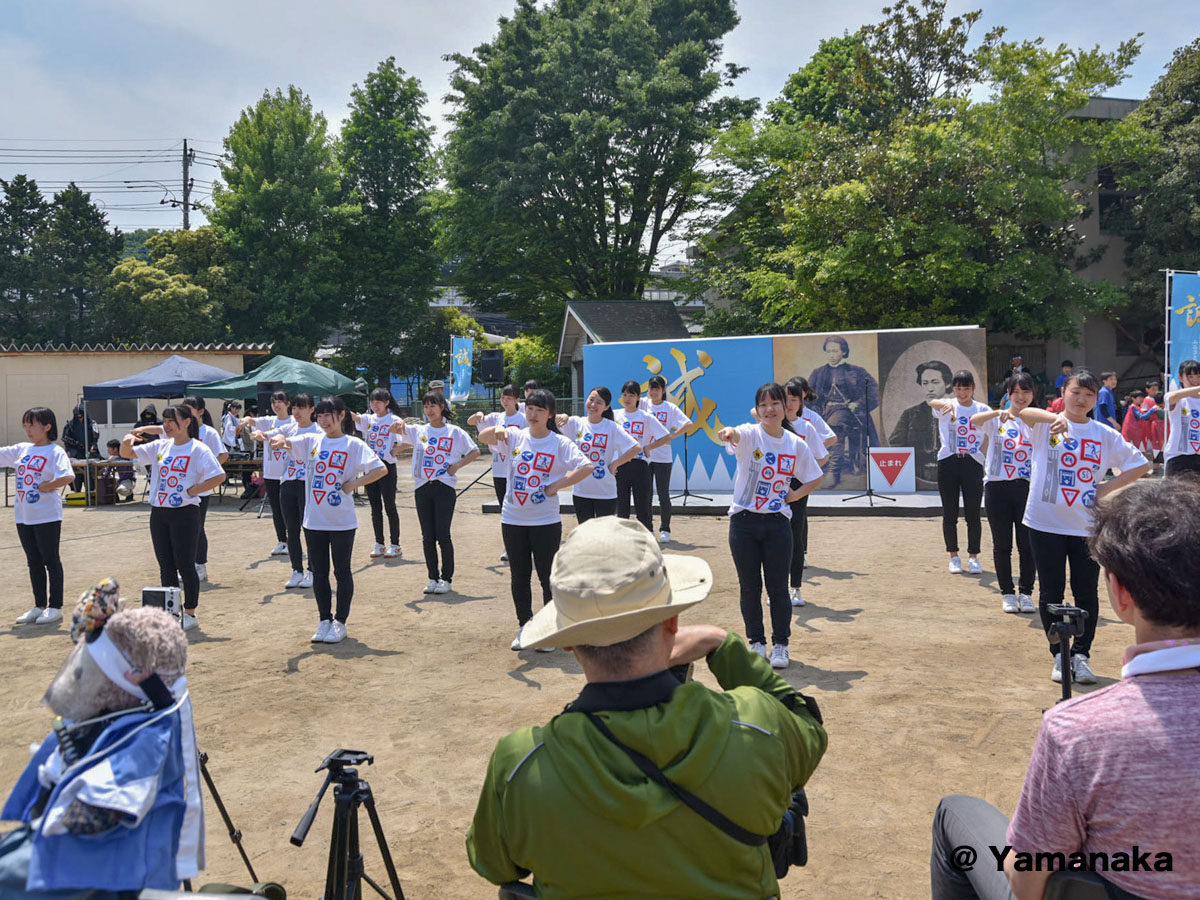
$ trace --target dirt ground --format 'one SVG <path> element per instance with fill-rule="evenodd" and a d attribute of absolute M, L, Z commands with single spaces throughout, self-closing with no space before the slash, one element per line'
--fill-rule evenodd
<path fill-rule="evenodd" d="M 569 653 L 510 652 L 516 628 L 497 517 L 479 512 L 493 491 L 487 479 L 460 499 L 454 525 L 458 569 L 452 594 L 428 595 L 410 483 L 401 466 L 402 560 L 370 560 L 370 510 L 362 504 L 354 556 L 356 591 L 347 640 L 339 645 L 310 645 L 317 618 L 311 591 L 284 591 L 288 558 L 267 556 L 275 541 L 269 520 L 229 499 L 208 513 L 210 583 L 203 585 L 199 631 L 191 633 L 189 671 L 199 742 L 260 878 L 282 882 L 295 898 L 321 894 L 332 806 L 327 798 L 305 846 L 295 849 L 287 840 L 322 781 L 313 770 L 334 747 L 362 748 L 376 758 L 362 773 L 370 781 L 406 896 L 413 898 L 494 898 L 497 892 L 467 866 L 464 843 L 489 753 L 502 733 L 553 717 L 582 687 L 581 671 Z M 810 784 L 810 864 L 781 882 L 782 896 L 840 899 L 928 897 L 929 824 L 943 793 L 973 793 L 1012 813 L 1042 711 L 1057 699 L 1059 688 L 1048 679 L 1052 662 L 1035 617 L 1002 614 L 984 528 L 984 577 L 948 575 L 937 518 L 816 518 L 812 520 L 806 606 L 795 611 L 789 682 L 819 698 L 830 736 L 829 751 Z M 6 688 L 0 732 L 0 785 L 6 793 L 51 722 L 40 699 L 70 648 L 67 626 L 0 626 L 0 675 Z M 147 527 L 148 507 L 68 509 L 62 543 L 69 611 L 80 591 L 103 575 L 117 575 L 128 598 L 158 580 Z M 713 566 L 716 586 L 706 601 L 683 617 L 742 630 L 725 518 L 677 516 L 670 551 L 701 555 Z M 8 624 L 30 605 L 23 555 L 10 520 L 0 525 L 0 568 L 8 585 L 2 616 Z M 247 875 L 207 795 L 208 881 L 246 882 Z M 1117 676 L 1121 648 L 1133 639 L 1103 602 L 1093 661 L 1103 687 Z M 367 872 L 383 880 L 383 865 L 368 844 Z M 697 678 L 716 686 L 701 664 Z"/>

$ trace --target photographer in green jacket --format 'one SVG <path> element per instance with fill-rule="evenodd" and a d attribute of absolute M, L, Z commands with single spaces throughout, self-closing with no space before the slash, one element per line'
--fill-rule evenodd
<path fill-rule="evenodd" d="M 614 898 L 653 897 L 763 900 L 779 893 L 768 845 L 752 846 L 732 837 L 641 771 L 626 748 L 644 756 L 674 784 L 697 797 L 743 831 L 763 837 L 777 831 L 793 795 L 812 775 L 828 743 L 814 702 L 801 696 L 738 637 L 714 626 L 679 626 L 677 613 L 703 600 L 712 586 L 711 568 L 700 558 L 662 554 L 653 536 L 636 522 L 605 516 L 576 527 L 555 557 L 551 577 L 552 601 L 523 627 L 521 647 L 562 647 L 576 654 L 588 682 L 577 699 L 545 726 L 521 729 L 501 739 L 492 756 L 466 846 L 471 866 L 496 885 L 532 874 L 539 899 L 583 896 Z M 724 692 L 681 679 L 669 669 L 704 658 Z"/>

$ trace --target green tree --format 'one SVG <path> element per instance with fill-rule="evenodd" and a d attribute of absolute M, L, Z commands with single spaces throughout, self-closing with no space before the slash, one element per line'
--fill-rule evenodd
<path fill-rule="evenodd" d="M 461 260 L 456 282 L 475 303 L 511 312 L 548 332 L 559 326 L 563 300 L 571 297 L 639 298 L 662 240 L 693 207 L 703 176 L 698 164 L 715 133 L 753 108 L 718 91 L 739 73 L 735 66 L 719 67 L 723 38 L 738 21 L 732 0 L 559 0 L 540 7 L 532 0 L 520 0 L 512 17 L 500 20 L 499 35 L 469 55 L 455 54 L 450 97 L 455 106 L 445 159 L 445 174 L 451 193 L 445 209 L 450 247 Z"/>
<path fill-rule="evenodd" d="M 426 98 L 417 79 L 406 76 L 390 56 L 366 77 L 364 85 L 353 87 L 349 116 L 343 127 L 340 149 L 345 185 L 360 208 L 357 215 L 347 219 L 341 248 L 347 272 L 349 333 L 352 338 L 341 353 L 354 365 L 365 368 L 371 381 L 387 385 L 392 374 L 400 374 L 400 336 L 410 331 L 423 316 L 434 293 L 439 267 L 433 248 L 433 234 L 426 199 L 431 173 L 432 128 L 421 110 Z"/>
<path fill-rule="evenodd" d="M 194 229 L 165 231 L 148 239 L 146 245 L 149 263 L 169 275 L 185 276 L 190 283 L 204 289 L 213 312 L 220 320 L 219 335 L 225 339 L 256 340 L 256 334 L 243 334 L 235 331 L 234 322 L 245 322 L 254 297 L 247 280 L 248 276 L 245 265 L 234 257 L 227 242 L 215 227 L 206 226 Z"/>
<path fill-rule="evenodd" d="M 333 145 L 324 115 L 314 111 L 310 99 L 292 85 L 285 91 L 265 92 L 261 99 L 243 112 L 224 141 L 226 158 L 221 167 L 221 180 L 214 185 L 210 219 L 229 246 L 232 259 L 241 265 L 253 300 L 247 308 L 227 310 L 231 331 L 243 339 L 274 340 L 276 353 L 308 359 L 343 313 L 342 262 L 337 251 L 338 236 L 352 208 L 345 204 Z"/>
<path fill-rule="evenodd" d="M 397 363 L 399 372 L 403 372 L 412 389 L 416 390 L 434 379 L 447 379 L 450 371 L 450 350 L 452 337 L 474 337 L 477 353 L 484 341 L 482 328 L 475 319 L 452 307 L 438 307 L 430 310 L 426 317 L 416 324 L 410 333 L 400 339 L 401 349 Z"/>
<path fill-rule="evenodd" d="M 206 289 L 190 282 L 186 275 L 168 273 L 135 257 L 127 257 L 119 262 L 111 272 L 109 286 L 97 309 L 98 328 L 104 329 L 102 337 L 109 341 L 139 343 L 207 342 L 217 337 L 220 326 L 219 305 L 210 301 Z"/>
<path fill-rule="evenodd" d="M 135 257 L 144 261 L 149 260 L 149 252 L 147 248 L 147 241 L 154 236 L 164 233 L 162 230 L 154 228 L 141 228 L 122 233 L 123 240 L 122 257 Z"/>
<path fill-rule="evenodd" d="M 42 278 L 42 264 L 36 249 L 42 242 L 42 236 L 47 226 L 50 208 L 35 182 L 24 175 L 17 175 L 9 181 L 0 180 L 4 195 L 0 202 L 0 343 L 42 340 L 52 335 L 42 332 L 46 322 L 37 299 Z"/>
<path fill-rule="evenodd" d="M 557 367 L 558 347 L 541 335 L 522 335 L 503 344 L 504 363 L 508 376 L 508 381 L 519 386 L 529 379 L 534 379 L 560 397 L 569 389 L 569 373 Z"/>

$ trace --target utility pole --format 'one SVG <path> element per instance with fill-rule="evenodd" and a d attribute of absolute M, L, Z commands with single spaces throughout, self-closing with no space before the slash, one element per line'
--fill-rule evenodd
<path fill-rule="evenodd" d="M 182 162 L 183 230 L 189 230 L 189 212 L 191 207 L 190 198 L 192 183 L 189 173 L 190 165 L 194 157 L 194 150 L 189 150 L 186 137 L 183 141 Z"/>

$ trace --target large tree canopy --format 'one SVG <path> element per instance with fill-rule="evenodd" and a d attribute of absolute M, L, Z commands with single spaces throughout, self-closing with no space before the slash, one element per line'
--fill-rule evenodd
<path fill-rule="evenodd" d="M 455 54 L 450 100 L 456 105 L 446 154 L 448 245 L 462 260 L 457 272 L 460 285 L 473 301 L 554 322 L 562 301 L 569 297 L 640 298 L 651 265 L 665 236 L 691 208 L 702 177 L 697 164 L 717 129 L 747 112 L 746 103 L 716 95 L 724 80 L 718 64 L 724 36 L 738 23 L 732 0 L 556 0 L 539 8 L 532 0 L 520 0 L 513 17 L 500 20 L 499 34 L 469 55 Z M 725 69 L 726 84 L 738 73 L 731 65 Z"/>

